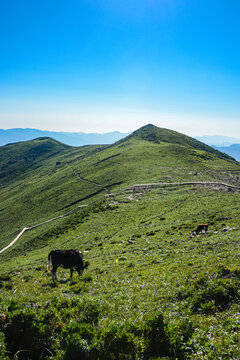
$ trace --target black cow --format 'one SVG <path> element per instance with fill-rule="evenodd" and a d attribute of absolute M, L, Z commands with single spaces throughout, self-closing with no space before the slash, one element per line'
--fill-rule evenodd
<path fill-rule="evenodd" d="M 58 267 L 60 266 L 67 269 L 70 269 L 70 275 L 72 279 L 73 271 L 75 268 L 80 276 L 83 272 L 84 268 L 86 268 L 88 264 L 84 265 L 83 261 L 83 257 L 82 253 L 78 250 L 54 250 L 49 253 L 48 258 L 48 271 L 50 271 L 50 262 L 52 262 L 52 272 L 51 270 L 52 277 L 52 281 L 57 280 L 56 272 Z"/>
<path fill-rule="evenodd" d="M 195 229 L 196 234 L 198 234 L 202 232 L 203 231 L 206 233 L 208 230 L 208 224 L 199 224 L 197 227 L 196 231 Z"/>

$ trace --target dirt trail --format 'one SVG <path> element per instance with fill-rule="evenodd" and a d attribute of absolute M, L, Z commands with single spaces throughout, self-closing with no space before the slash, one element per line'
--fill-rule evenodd
<path fill-rule="evenodd" d="M 0 250 L 0 254 L 5 251 L 9 248 L 22 236 L 24 232 L 35 228 L 45 224 L 49 222 L 51 222 L 69 215 L 73 212 L 77 210 L 77 209 L 81 207 L 85 207 L 89 205 L 79 205 L 78 207 L 72 210 L 67 213 L 51 219 L 49 219 L 43 222 L 27 227 L 23 228 L 21 231 L 13 241 L 8 245 L 2 249 Z"/>
<path fill-rule="evenodd" d="M 23 228 L 22 230 L 17 236 L 11 243 L 1 250 L 0 249 L 0 253 L 4 252 L 5 251 L 13 245 L 21 236 L 25 231 L 29 229 L 30 228 Z"/>
<path fill-rule="evenodd" d="M 89 206 L 98 201 L 109 196 L 113 196 L 126 191 L 131 191 L 147 189 L 161 187 L 175 186 L 194 185 L 217 186 L 226 187 L 232 189 L 239 190 L 240 192 L 240 187 L 220 182 L 214 182 L 208 181 L 210 182 L 191 182 L 169 183 L 159 183 L 141 184 L 137 184 L 116 192 L 110 195 L 109 190 L 101 185 L 93 183 L 98 186 L 106 189 L 107 194 L 85 205 L 78 205 L 77 207 L 66 213 L 57 217 L 49 219 L 43 222 L 28 227 L 24 227 L 14 240 L 7 246 L 0 250 L 0 254 L 4 252 L 12 246 L 25 232 L 45 224 L 67 216 L 76 211 L 80 208 Z M 76 173 L 80 180 L 85 181 L 92 183 L 92 182 L 82 178 Z M 181 201 L 180 205 L 183 203 Z"/>
<path fill-rule="evenodd" d="M 102 189 L 103 189 L 108 193 L 106 194 L 110 194 L 110 190 L 106 187 L 93 181 L 91 181 L 87 179 L 83 178 L 77 173 L 75 169 L 71 167 L 74 174 L 79 180 L 86 182 L 101 188 Z"/>
<path fill-rule="evenodd" d="M 136 190 L 141 189 L 139 190 L 145 189 L 159 187 L 177 186 L 192 185 L 197 185 L 216 186 L 221 186 L 229 188 L 236 189 L 240 190 L 240 188 L 237 186 L 224 183 L 220 182 L 212 181 L 201 181 L 197 182 L 189 182 L 169 183 L 158 183 L 142 184 L 138 184 L 131 186 L 124 190 Z"/>

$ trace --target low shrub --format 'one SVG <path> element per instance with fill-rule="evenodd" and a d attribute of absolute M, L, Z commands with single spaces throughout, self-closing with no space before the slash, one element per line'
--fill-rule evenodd
<path fill-rule="evenodd" d="M 240 268 L 236 267 L 231 268 L 228 266 L 224 264 L 220 264 L 218 268 L 218 269 L 217 273 L 219 277 L 240 277 Z"/>
<path fill-rule="evenodd" d="M 132 360 L 137 359 L 137 354 L 139 353 L 139 349 L 137 345 L 137 339 L 134 333 L 133 327 L 126 323 L 127 324 L 117 324 L 113 325 L 107 330 L 102 332 L 100 336 L 101 336 L 101 344 L 99 358 L 103 360 L 105 359 L 114 360 Z"/>
<path fill-rule="evenodd" d="M 171 356 L 171 347 L 169 338 L 167 333 L 167 329 L 163 317 L 163 316 L 160 312 L 160 314 L 147 320 L 144 327 L 143 332 L 145 344 L 144 359 L 149 359 L 149 357 L 158 356 Z"/>
<path fill-rule="evenodd" d="M 240 273 L 238 268 L 231 269 L 224 265 L 220 265 L 218 268 L 216 273 L 206 275 L 196 279 L 189 280 L 177 291 L 176 298 L 179 300 L 186 300 L 190 308 L 193 313 L 203 313 L 207 315 L 213 314 L 217 311 L 223 311 L 229 308 L 232 304 L 240 299 L 239 287 L 240 283 L 239 275 Z"/>
<path fill-rule="evenodd" d="M 60 344 L 62 349 L 64 349 L 63 354 L 64 352 L 62 359 L 66 360 L 91 359 L 95 359 L 94 355 L 96 351 L 95 351 L 94 347 L 90 345 L 92 343 L 97 331 L 95 327 L 91 324 L 87 323 L 77 320 L 72 320 L 66 324 L 61 333 L 60 338 L 61 336 Z"/>
<path fill-rule="evenodd" d="M 6 351 L 5 336 L 3 332 L 1 330 L 0 333 L 0 359 L 5 360 L 10 359 L 7 356 Z"/>
<path fill-rule="evenodd" d="M 81 317 L 85 323 L 86 322 L 91 323 L 98 324 L 99 316 L 101 311 L 101 307 L 98 301 L 92 300 L 87 300 L 89 301 L 84 302 L 80 308 L 81 313 Z"/>
<path fill-rule="evenodd" d="M 103 327 L 99 322 L 100 315 L 105 313 L 106 309 L 101 305 L 98 299 L 92 298 L 81 300 L 77 297 L 70 297 L 54 298 L 42 304 L 36 304 L 32 302 L 11 302 L 8 307 L 8 311 L 4 315 L 0 331 L 0 358 L 7 359 L 5 354 L 9 354 L 10 358 L 15 357 L 19 360 L 42 360 L 52 358 L 59 360 L 135 360 L 140 359 L 147 360 L 168 357 L 172 359 L 185 359 L 186 352 L 185 347 L 192 335 L 193 329 L 191 322 L 185 319 L 174 320 L 169 323 L 165 321 L 162 312 L 135 323 L 127 322 L 110 324 Z"/>
<path fill-rule="evenodd" d="M 90 349 L 89 345 L 87 341 L 81 338 L 82 337 L 78 334 L 73 334 L 69 340 L 66 344 L 65 348 L 66 348 L 65 352 L 62 358 L 64 360 L 90 360 Z"/>
<path fill-rule="evenodd" d="M 171 347 L 171 351 L 175 358 L 180 359 L 178 360 L 184 359 L 186 358 L 186 354 L 190 351 L 192 346 L 191 343 L 191 339 L 193 335 L 194 331 L 194 327 L 192 321 L 188 318 L 183 318 L 181 319 L 177 319 L 168 325 L 168 329 L 167 332 L 169 339 Z"/>
<path fill-rule="evenodd" d="M 18 312 L 14 312 L 9 316 L 8 321 L 3 328 L 4 334 L 5 336 L 6 348 L 8 352 L 13 355 L 18 352 L 18 360 L 23 360 L 31 358 L 32 360 L 36 360 L 43 359 L 47 355 L 46 350 L 49 346 L 48 339 L 49 341 L 48 332 L 46 328 L 38 318 L 37 320 L 36 313 L 31 309 L 23 309 Z"/>
<path fill-rule="evenodd" d="M 71 288 L 74 293 L 75 294 L 86 293 L 88 290 L 88 286 L 87 288 L 86 283 L 81 283 L 83 282 L 79 283 L 78 283 L 72 286 L 71 287 Z"/>

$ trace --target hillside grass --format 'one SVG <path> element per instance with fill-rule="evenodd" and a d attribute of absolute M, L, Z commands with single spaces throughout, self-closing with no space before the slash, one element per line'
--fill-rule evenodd
<path fill-rule="evenodd" d="M 178 133 L 158 131 L 151 126 L 142 128 L 131 136 L 110 146 L 87 146 L 80 148 L 67 147 L 62 144 L 46 138 L 0 148 L 0 194 L 1 206 L 0 211 L 1 249 L 12 241 L 23 228 L 52 219 L 57 219 L 25 232 L 13 246 L 0 255 L 0 358 L 25 360 L 52 359 L 115 360 L 204 359 L 239 359 L 240 293 L 239 241 L 240 227 L 239 187 L 240 165 L 229 157 L 225 157 Z M 70 270 L 58 269 L 58 282 L 52 282 L 51 276 L 47 271 L 47 256 L 50 250 L 57 249 L 78 249 L 83 252 L 85 261 L 90 263 L 81 278 L 76 275 L 69 281 Z M 218 181 L 234 185 L 237 189 L 219 185 L 198 185 L 193 182 Z M 198 223 L 209 223 L 209 231 L 205 234 L 194 235 Z M 134 189 L 135 184 L 165 183 L 170 185 L 155 188 L 139 187 Z M 180 185 L 188 181 L 193 185 Z"/>
<path fill-rule="evenodd" d="M 156 189 L 145 192 L 122 193 L 86 208 L 82 208 L 60 224 L 55 224 L 54 231 L 46 226 L 30 231 L 1 258 L 1 300 L 2 312 L 7 316 L 3 323 L 15 323 L 17 314 L 21 314 L 20 329 L 32 325 L 37 321 L 39 335 L 42 327 L 47 326 L 52 341 L 38 339 L 53 355 L 44 353 L 33 358 L 51 358 L 68 359 L 80 356 L 87 359 L 106 358 L 106 348 L 111 359 L 155 359 L 159 358 L 180 359 L 237 359 L 239 354 L 239 288 L 240 282 L 239 253 L 239 193 L 188 187 L 189 188 Z M 75 273 L 73 280 L 68 283 L 69 271 L 58 269 L 58 282 L 53 284 L 46 270 L 47 254 L 53 248 L 77 248 L 84 252 L 84 259 L 91 264 L 80 279 Z M 198 223 L 209 222 L 209 233 L 191 237 Z M 157 331 L 163 332 L 165 344 L 159 347 L 155 338 Z M 28 346 L 23 342 L 10 344 L 7 337 L 7 349 L 17 351 L 17 346 Z M 30 325 L 25 324 L 31 317 Z M 151 334 L 151 325 L 155 335 Z M 26 358 L 23 353 L 19 358 Z M 81 320 L 83 329 L 79 328 Z"/>
<path fill-rule="evenodd" d="M 62 214 L 78 205 L 85 204 L 92 200 L 102 197 L 106 192 L 105 187 L 114 192 L 139 183 L 166 182 L 201 181 L 224 181 L 234 185 L 238 183 L 239 166 L 235 162 L 219 159 L 214 155 L 197 150 L 187 148 L 181 145 L 159 144 L 136 140 L 132 140 L 125 144 L 119 144 L 112 147 L 84 147 L 84 149 L 69 148 L 41 162 L 38 168 L 30 170 L 23 168 L 21 176 L 13 177 L 9 185 L 5 185 L 1 188 L 0 195 L 1 202 L 0 221 L 1 236 L 0 243 L 2 247 L 7 244 L 12 237 L 24 227 L 31 225 Z M 79 177 L 88 181 L 83 181 Z M 97 186 L 96 183 L 103 186 Z"/>

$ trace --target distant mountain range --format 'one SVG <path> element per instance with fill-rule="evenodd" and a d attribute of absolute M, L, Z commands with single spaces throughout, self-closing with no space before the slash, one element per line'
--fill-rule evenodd
<path fill-rule="evenodd" d="M 213 147 L 218 150 L 227 154 L 233 157 L 237 160 L 240 161 L 240 140 L 239 138 L 235 138 L 224 136 L 199 136 L 201 137 L 196 137 L 194 138 L 204 143 Z"/>
<path fill-rule="evenodd" d="M 233 144 L 233 145 L 222 147 L 212 146 L 216 149 L 231 156 L 237 160 L 240 161 L 240 144 Z"/>
<path fill-rule="evenodd" d="M 116 131 L 102 134 L 96 133 L 72 132 L 65 132 L 45 131 L 37 129 L 25 128 L 15 128 L 11 129 L 6 130 L 0 129 L 0 147 L 9 143 L 16 143 L 16 142 L 32 140 L 41 137 L 49 137 L 68 145 L 75 146 L 91 145 L 100 144 L 111 144 L 115 142 L 128 135 L 130 133 L 123 133 Z"/>
<path fill-rule="evenodd" d="M 233 144 L 240 144 L 240 138 L 236 138 L 225 136 L 215 135 L 217 136 L 197 136 L 194 138 L 208 145 L 213 146 L 221 147 L 225 147 L 229 146 Z"/>
<path fill-rule="evenodd" d="M 50 137 L 65 144 L 73 146 L 93 145 L 98 144 L 111 144 L 115 142 L 120 140 L 131 133 L 123 133 L 116 131 L 102 134 L 96 133 L 72 132 L 66 132 L 46 131 L 37 129 L 25 128 L 15 128 L 11 129 L 6 130 L 0 129 L 0 147 L 9 143 L 14 143 L 22 141 L 32 140 L 41 137 Z M 194 138 L 212 147 L 233 157 L 240 162 L 240 139 L 224 136 L 198 136 Z"/>

